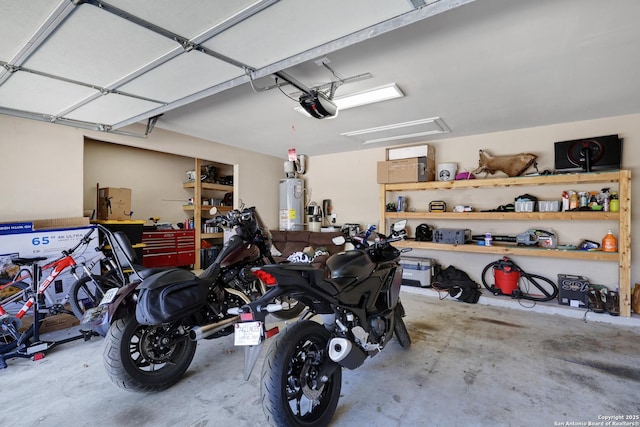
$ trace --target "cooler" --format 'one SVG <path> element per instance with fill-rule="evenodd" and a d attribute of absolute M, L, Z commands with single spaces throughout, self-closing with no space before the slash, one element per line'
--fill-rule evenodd
<path fill-rule="evenodd" d="M 420 287 L 431 287 L 431 279 L 433 272 L 432 267 L 434 263 L 434 260 L 430 258 L 408 257 L 401 257 L 400 262 L 403 268 L 402 281 L 402 285 Z"/>

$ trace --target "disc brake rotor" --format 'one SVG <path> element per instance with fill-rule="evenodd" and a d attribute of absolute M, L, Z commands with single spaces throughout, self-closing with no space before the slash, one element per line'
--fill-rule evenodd
<path fill-rule="evenodd" d="M 300 382 L 302 385 L 302 390 L 305 396 L 311 400 L 318 400 L 322 393 L 324 388 L 324 383 L 320 388 L 316 389 L 310 388 L 314 384 L 318 384 L 319 380 L 317 378 L 317 371 L 314 367 L 311 359 L 307 359 L 307 360 L 301 370 L 300 375 Z"/>
<path fill-rule="evenodd" d="M 175 339 L 164 338 L 164 334 L 158 333 L 155 331 L 162 331 L 162 328 L 145 328 L 140 335 L 140 342 L 139 349 L 144 358 L 151 363 L 159 364 L 160 363 L 166 363 L 175 350 L 176 344 Z"/>

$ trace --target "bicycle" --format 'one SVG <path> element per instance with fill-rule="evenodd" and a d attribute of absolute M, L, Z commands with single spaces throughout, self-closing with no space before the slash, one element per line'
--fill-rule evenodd
<path fill-rule="evenodd" d="M 505 256 L 500 260 L 492 262 L 485 266 L 481 275 L 483 286 L 495 295 L 507 295 L 517 299 L 523 299 L 536 302 L 543 302 L 550 301 L 556 298 L 559 292 L 558 287 L 552 280 L 536 274 L 527 273 L 523 270 L 509 258 Z M 503 278 L 510 277 L 505 281 L 510 282 L 507 286 L 500 287 L 496 284 L 491 285 L 487 284 L 486 275 L 491 268 L 494 278 L 498 276 Z"/>
<path fill-rule="evenodd" d="M 0 369 L 7 368 L 6 359 L 18 357 L 41 359 L 45 352 L 57 344 L 81 338 L 89 339 L 85 334 L 57 342 L 40 340 L 40 324 L 47 314 L 69 313 L 62 304 L 54 302 L 48 306 L 45 300 L 47 289 L 62 272 L 78 265 L 72 255 L 82 244 L 89 241 L 89 236 L 95 231 L 91 229 L 72 249 L 63 252 L 63 256 L 41 267 L 38 263 L 47 259 L 47 257 L 13 258 L 12 262 L 20 267 L 15 280 L 6 282 L 0 288 L 6 293 L 9 289 L 9 296 L 5 298 L 0 305 L 0 335 L 4 344 L 0 344 Z M 24 299 L 24 304 L 15 315 L 7 312 L 3 306 L 8 302 L 17 302 Z M 33 312 L 33 322 L 27 330 L 20 332 L 22 320 L 28 312 Z M 44 280 L 40 280 L 43 271 L 50 271 Z M 30 279 L 30 286 L 21 280 Z M 11 294 L 12 289 L 17 291 Z"/>

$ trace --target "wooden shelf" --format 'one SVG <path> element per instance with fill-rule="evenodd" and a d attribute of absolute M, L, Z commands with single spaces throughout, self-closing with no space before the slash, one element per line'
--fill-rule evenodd
<path fill-rule="evenodd" d="M 222 238 L 224 237 L 224 233 L 220 232 L 221 233 L 201 233 L 201 236 L 200 234 L 201 239 L 211 239 Z"/>
<path fill-rule="evenodd" d="M 201 269 L 201 261 L 200 252 L 202 239 L 220 239 L 224 237 L 224 233 L 202 233 L 202 227 L 203 221 L 212 216 L 208 212 L 214 205 L 183 205 L 183 210 L 191 215 L 194 221 L 196 252 L 196 256 L 194 268 Z M 208 197 L 204 193 L 211 192 L 230 193 L 234 191 L 233 185 L 226 185 L 196 181 L 183 182 L 183 188 L 193 190 L 193 200 L 199 202 Z M 200 159 L 195 159 L 194 168 L 195 171 L 200 171 L 203 164 L 215 164 L 215 162 L 204 161 Z M 225 213 L 233 209 L 231 206 L 215 206 L 219 213 Z"/>
<path fill-rule="evenodd" d="M 589 260 L 600 261 L 616 261 L 620 258 L 618 252 L 587 251 L 539 248 L 505 245 L 501 245 L 483 246 L 475 244 L 466 244 L 462 245 L 425 242 L 421 242 L 413 240 L 407 240 L 394 243 L 394 246 L 401 248 L 426 249 L 430 250 L 449 251 L 505 255 L 518 255 L 536 257 L 545 257 Z"/>
<path fill-rule="evenodd" d="M 201 189 L 204 190 L 218 191 L 227 192 L 233 192 L 233 186 L 218 184 L 201 182 Z M 183 182 L 183 188 L 196 189 L 196 182 Z"/>
<path fill-rule="evenodd" d="M 233 209 L 231 208 L 233 207 L 228 206 L 215 206 L 219 212 L 227 212 Z M 183 205 L 183 210 L 186 211 L 193 211 L 196 209 L 195 205 Z M 206 211 L 208 212 L 214 206 L 208 205 L 200 205 L 198 209 Z"/>
<path fill-rule="evenodd" d="M 613 253 L 597 251 L 564 250 L 502 245 L 498 244 L 490 247 L 472 244 L 459 245 L 424 242 L 409 240 L 397 243 L 397 247 L 444 251 L 454 251 L 472 253 L 485 253 L 501 255 L 519 255 L 526 256 L 616 262 L 619 267 L 619 285 L 620 311 L 622 316 L 630 316 L 631 274 L 631 172 L 626 170 L 597 172 L 562 174 L 555 175 L 481 179 L 434 182 L 387 184 L 380 184 L 380 198 L 381 226 L 386 229 L 388 220 L 399 219 L 470 220 L 502 221 L 506 220 L 525 221 L 616 221 L 618 230 L 618 252 Z M 386 212 L 387 192 L 401 192 L 466 189 L 481 188 L 497 188 L 517 186 L 574 185 L 595 183 L 617 183 L 620 206 L 620 212 L 584 211 L 549 212 Z"/>
<path fill-rule="evenodd" d="M 385 212 L 384 216 L 388 219 L 441 219 L 464 220 L 609 220 L 618 221 L 620 217 L 619 212 L 585 211 L 570 211 L 566 212 L 458 212 Z"/>
<path fill-rule="evenodd" d="M 617 171 L 610 172 L 575 173 L 567 174 L 547 175 L 504 178 L 496 178 L 461 180 L 448 181 L 442 182 L 438 181 L 414 183 L 384 184 L 386 191 L 404 191 L 427 190 L 448 189 L 469 188 L 523 186 L 549 185 L 552 184 L 576 184 L 589 183 L 618 182 L 621 174 Z"/>

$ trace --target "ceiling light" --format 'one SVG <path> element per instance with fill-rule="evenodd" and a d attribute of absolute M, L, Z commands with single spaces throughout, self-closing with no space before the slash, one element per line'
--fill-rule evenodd
<path fill-rule="evenodd" d="M 406 122 L 398 123 L 365 129 L 341 133 L 340 135 L 355 138 L 363 145 L 383 142 L 414 139 L 419 141 L 425 136 L 437 134 L 448 133 L 452 131 L 440 117 L 432 117 Z"/>
<path fill-rule="evenodd" d="M 405 96 L 395 83 L 391 83 L 386 85 L 363 91 L 340 97 L 337 97 L 331 100 L 338 108 L 338 111 L 370 104 L 397 98 Z M 309 116 L 309 114 L 301 107 L 300 106 L 293 108 L 302 114 Z"/>

